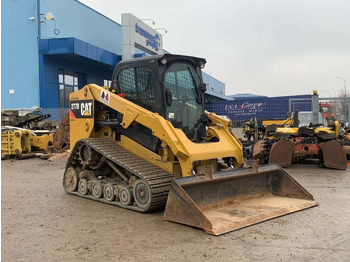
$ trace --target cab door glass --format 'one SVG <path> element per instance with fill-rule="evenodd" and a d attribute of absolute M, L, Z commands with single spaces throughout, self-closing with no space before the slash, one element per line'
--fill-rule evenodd
<path fill-rule="evenodd" d="M 200 82 L 200 79 L 197 73 L 192 67 L 184 63 L 175 63 L 166 72 L 164 81 L 165 83 L 165 89 L 168 89 L 172 91 L 173 99 L 171 105 L 167 107 L 166 119 L 170 121 L 174 127 L 182 129 L 187 136 L 191 139 L 194 137 L 195 129 L 200 125 L 200 118 L 204 111 L 203 103 L 198 103 L 196 97 L 197 88 Z"/>

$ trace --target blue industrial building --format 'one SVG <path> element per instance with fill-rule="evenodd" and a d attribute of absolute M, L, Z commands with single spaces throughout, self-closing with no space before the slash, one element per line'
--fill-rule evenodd
<path fill-rule="evenodd" d="M 122 58 L 122 28 L 120 24 L 76 0 L 27 0 L 25 1 L 2 1 L 2 62 L 1 105 L 2 109 L 30 109 L 41 107 L 45 113 L 51 113 L 53 119 L 60 119 L 64 114 L 68 105 L 68 97 L 70 93 L 90 83 L 95 83 L 99 85 L 109 85 L 114 67 Z M 225 96 L 225 84 L 204 73 L 203 78 L 208 87 L 206 101 L 211 102 L 231 99 Z M 135 48 L 135 57 L 146 55 L 142 50 Z"/>

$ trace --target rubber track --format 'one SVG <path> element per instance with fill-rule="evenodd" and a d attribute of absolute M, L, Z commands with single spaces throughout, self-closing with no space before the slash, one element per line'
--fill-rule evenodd
<path fill-rule="evenodd" d="M 144 159 L 143 159 L 128 151 L 111 140 L 104 138 L 89 138 L 87 139 L 82 139 L 77 142 L 67 162 L 66 168 L 73 166 L 77 163 L 77 152 L 79 145 L 86 144 L 119 167 L 121 167 L 127 170 L 137 177 L 147 182 L 150 186 L 152 195 L 150 207 L 146 210 L 140 208 L 135 205 L 125 206 L 116 201 L 108 201 L 103 198 L 98 199 L 90 195 L 82 195 L 76 191 L 72 192 L 68 190 L 64 187 L 67 193 L 109 204 L 141 212 L 147 212 L 164 208 L 167 200 L 169 190 L 173 177 L 173 175 L 163 169 Z"/>

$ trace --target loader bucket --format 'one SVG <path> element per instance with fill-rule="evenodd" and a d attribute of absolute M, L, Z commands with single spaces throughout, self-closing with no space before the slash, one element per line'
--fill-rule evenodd
<path fill-rule="evenodd" d="M 312 195 L 299 184 L 278 165 L 265 165 L 259 167 L 258 171 L 255 171 L 251 168 L 245 168 L 234 170 L 214 173 L 214 178 L 210 179 L 203 175 L 174 179 L 171 186 L 163 219 L 204 229 L 208 233 L 214 235 L 218 235 L 262 222 L 277 217 L 308 208 L 312 207 L 317 205 Z"/>
<path fill-rule="evenodd" d="M 269 159 L 269 164 L 278 164 L 282 167 L 287 167 L 291 165 L 294 148 L 295 146 L 293 142 L 286 140 L 279 140 L 273 144 L 270 150 Z"/>
<path fill-rule="evenodd" d="M 320 143 L 319 146 L 322 152 L 323 162 L 324 166 L 330 168 L 344 170 L 348 169 L 347 168 L 347 159 L 345 151 L 341 144 L 335 140 L 331 140 L 324 143 Z"/>

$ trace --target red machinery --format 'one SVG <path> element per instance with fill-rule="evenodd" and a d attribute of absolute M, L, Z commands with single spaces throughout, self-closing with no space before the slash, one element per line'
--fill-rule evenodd
<path fill-rule="evenodd" d="M 335 119 L 335 115 L 332 111 L 331 108 L 332 108 L 330 104 L 328 103 L 320 103 L 319 106 L 319 110 L 327 120 L 328 121 L 334 121 Z"/>

